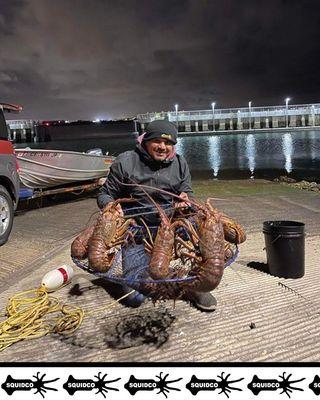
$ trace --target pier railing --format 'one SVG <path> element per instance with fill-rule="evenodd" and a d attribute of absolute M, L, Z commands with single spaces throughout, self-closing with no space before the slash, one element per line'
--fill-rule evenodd
<path fill-rule="evenodd" d="M 141 130 L 144 130 L 146 124 L 157 119 L 166 119 L 176 124 L 178 127 L 179 132 L 206 132 L 236 130 L 267 129 L 273 129 L 295 127 L 311 127 L 320 126 L 320 104 L 312 104 L 290 105 L 285 105 L 262 107 L 250 107 L 222 109 L 216 109 L 200 110 L 180 111 L 154 112 L 136 115 L 137 120 L 140 124 Z"/>
<path fill-rule="evenodd" d="M 250 107 L 220 109 L 194 110 L 187 111 L 183 110 L 167 111 L 155 112 L 140 114 L 136 116 L 138 130 L 143 131 L 147 123 L 157 119 L 167 119 L 177 125 L 179 132 L 184 133 L 211 132 L 224 132 L 231 131 L 294 128 L 305 128 L 320 127 L 320 103 L 315 104 L 285 105 L 262 107 Z M 9 139 L 15 142 L 36 142 L 44 139 L 38 130 L 40 121 L 25 119 L 21 120 L 7 120 L 8 132 Z"/>
<path fill-rule="evenodd" d="M 36 121 L 34 121 L 30 119 L 23 119 L 19 120 L 8 120 L 6 121 L 9 128 L 12 129 L 22 129 L 33 128 Z"/>
<path fill-rule="evenodd" d="M 167 119 L 171 122 L 197 120 L 212 120 L 213 118 L 239 118 L 260 117 L 275 116 L 282 117 L 296 115 L 313 115 L 320 114 L 320 104 L 303 104 L 301 105 L 276 106 L 260 107 L 247 107 L 223 109 L 216 109 L 183 111 L 166 111 L 146 113 L 137 115 L 137 120 L 141 123 L 147 123 L 157 119 Z"/>
<path fill-rule="evenodd" d="M 29 119 L 21 119 L 19 120 L 7 120 L 8 138 L 14 142 L 32 142 L 37 141 L 36 130 L 36 125 L 38 121 L 36 121 Z"/>

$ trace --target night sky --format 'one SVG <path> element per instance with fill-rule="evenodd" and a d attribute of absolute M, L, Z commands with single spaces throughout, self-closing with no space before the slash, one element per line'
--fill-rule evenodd
<path fill-rule="evenodd" d="M 320 103 L 320 1 L 293 0 L 57 0 L 0 0 L 0 101 L 21 104 L 25 108 L 20 118 L 45 119 L 104 119 L 119 118 L 145 112 L 173 110 L 177 102 L 180 110 L 209 109 L 211 102 L 216 101 L 216 108 L 245 107 L 250 99 L 253 106 L 284 104 L 284 98 L 291 97 L 290 104 Z"/>

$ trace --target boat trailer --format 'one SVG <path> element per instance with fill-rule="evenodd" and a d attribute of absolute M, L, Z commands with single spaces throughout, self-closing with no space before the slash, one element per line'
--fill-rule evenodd
<path fill-rule="evenodd" d="M 20 197 L 19 195 L 20 200 L 30 200 L 47 196 L 65 193 L 80 191 L 80 193 L 74 193 L 79 194 L 83 192 L 86 192 L 94 190 L 98 188 L 103 184 L 101 179 L 96 180 L 96 181 L 89 183 L 73 186 L 61 187 L 50 189 L 35 189 L 24 187 L 20 189 Z"/>

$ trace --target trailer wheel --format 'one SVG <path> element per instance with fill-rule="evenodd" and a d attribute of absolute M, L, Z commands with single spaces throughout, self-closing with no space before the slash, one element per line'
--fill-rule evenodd
<path fill-rule="evenodd" d="M 7 242 L 11 231 L 13 223 L 14 211 L 13 201 L 11 197 L 6 188 L 0 185 L 0 246 Z"/>

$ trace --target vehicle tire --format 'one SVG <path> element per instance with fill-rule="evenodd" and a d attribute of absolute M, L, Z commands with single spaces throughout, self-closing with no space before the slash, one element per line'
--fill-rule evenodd
<path fill-rule="evenodd" d="M 13 223 L 14 211 L 13 201 L 11 197 L 6 188 L 0 185 L 0 246 L 7 242 L 12 228 Z"/>

